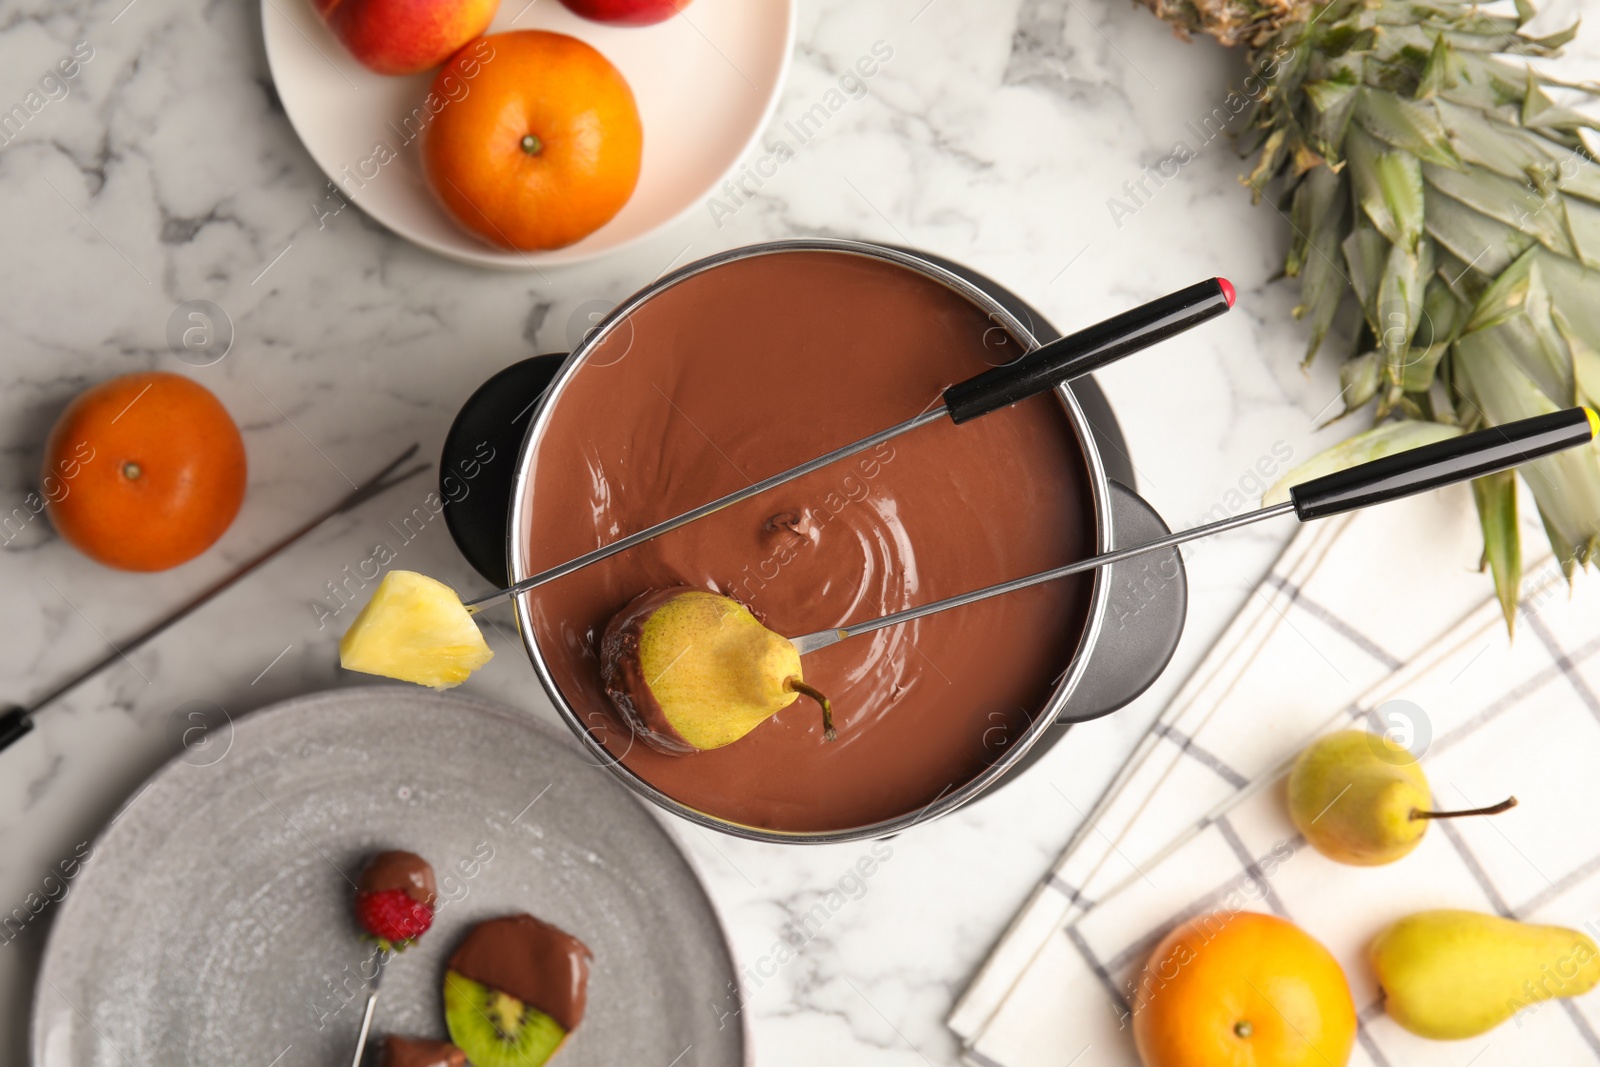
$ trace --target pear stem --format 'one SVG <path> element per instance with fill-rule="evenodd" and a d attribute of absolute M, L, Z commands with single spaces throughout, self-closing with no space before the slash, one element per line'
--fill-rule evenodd
<path fill-rule="evenodd" d="M 1497 804 L 1474 809 L 1438 812 L 1413 809 L 1410 815 L 1411 820 L 1428 819 L 1442 819 L 1475 816 L 1493 815 L 1501 813 L 1517 806 L 1518 802 L 1514 795 Z"/>
<path fill-rule="evenodd" d="M 819 704 L 822 710 L 825 741 L 836 741 L 837 735 L 832 719 L 831 702 L 823 693 L 796 677 L 789 677 L 784 684 L 786 689 L 806 695 Z"/>

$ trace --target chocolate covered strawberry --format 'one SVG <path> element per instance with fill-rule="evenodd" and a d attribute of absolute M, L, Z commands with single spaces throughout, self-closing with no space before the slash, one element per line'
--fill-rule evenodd
<path fill-rule="evenodd" d="M 360 926 L 386 950 L 401 950 L 428 930 L 432 923 L 437 894 L 434 872 L 430 865 L 418 855 L 403 851 L 388 851 L 377 854 L 369 861 L 359 880 L 355 901 L 356 918 Z"/>

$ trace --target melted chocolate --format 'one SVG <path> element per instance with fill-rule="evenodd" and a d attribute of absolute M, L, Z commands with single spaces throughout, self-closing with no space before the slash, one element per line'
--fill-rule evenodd
<path fill-rule="evenodd" d="M 449 1042 L 389 1035 L 382 1040 L 376 1067 L 465 1067 L 466 1057 L 464 1052 Z"/>
<path fill-rule="evenodd" d="M 374 856 L 368 863 L 359 880 L 358 890 L 362 892 L 376 892 L 393 889 L 402 889 L 411 899 L 430 907 L 435 904 L 437 897 L 435 874 L 430 864 L 418 855 L 404 851 L 385 851 Z"/>
<path fill-rule="evenodd" d="M 592 953 L 581 941 L 553 926 L 524 913 L 478 923 L 449 960 L 449 969 L 472 981 L 507 994 L 549 1015 L 570 1034 L 582 1020 L 586 1004 L 588 971 Z"/>
<path fill-rule="evenodd" d="M 641 740 L 664 752 L 681 755 L 693 754 L 697 750 L 684 739 L 666 718 L 643 673 L 639 652 L 640 633 L 645 622 L 655 610 L 685 590 L 681 585 L 667 589 L 646 592 L 629 604 L 610 621 L 601 639 L 601 669 L 605 690 L 617 711 Z"/>
<path fill-rule="evenodd" d="M 846 830 L 917 811 L 1004 755 L 1028 728 L 1078 647 L 1087 619 L 1092 577 L 1076 576 L 842 642 L 805 658 L 805 678 L 832 698 L 839 738 L 826 744 L 815 708 L 800 701 L 731 746 L 685 756 L 664 755 L 633 737 L 603 691 L 598 644 L 609 620 L 643 591 L 687 584 L 732 595 L 787 637 L 863 620 L 1082 558 L 1096 549 L 1089 478 L 1083 452 L 1057 399 L 1041 395 L 962 426 L 940 421 L 539 588 L 531 597 L 531 627 L 558 687 L 598 739 L 639 777 L 686 805 L 746 825 L 786 831 Z M 789 251 L 742 259 L 700 273 L 649 299 L 601 342 L 565 387 L 534 454 L 528 544 L 533 570 L 560 562 L 929 409 L 947 386 L 1020 355 L 1019 345 L 973 304 L 929 278 L 890 263 L 839 252 Z"/>

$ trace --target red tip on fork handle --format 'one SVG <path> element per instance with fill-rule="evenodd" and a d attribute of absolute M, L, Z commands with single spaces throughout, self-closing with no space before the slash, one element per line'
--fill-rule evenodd
<path fill-rule="evenodd" d="M 1235 305 L 1236 299 L 1236 292 L 1234 287 L 1231 282 L 1224 278 L 1218 277 L 1216 280 L 1230 309 Z"/>

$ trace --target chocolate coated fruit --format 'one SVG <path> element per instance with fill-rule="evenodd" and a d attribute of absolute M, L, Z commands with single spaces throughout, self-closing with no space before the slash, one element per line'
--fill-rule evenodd
<path fill-rule="evenodd" d="M 601 643 L 602 674 L 607 694 L 620 713 L 648 744 L 664 752 L 682 754 L 723 747 L 736 741 L 805 694 L 818 701 L 823 710 L 826 737 L 832 741 L 831 707 L 826 698 L 803 682 L 799 653 L 786 638 L 766 628 L 744 605 L 728 597 L 698 589 L 677 587 L 640 595 L 610 621 Z"/>
<path fill-rule="evenodd" d="M 492 989 L 466 978 L 454 971 L 447 971 L 443 982 L 446 1023 L 453 1043 L 460 1048 L 475 1067 L 539 1067 L 550 1059 L 564 1042 L 567 1032 L 550 1016 L 501 991 Z"/>

